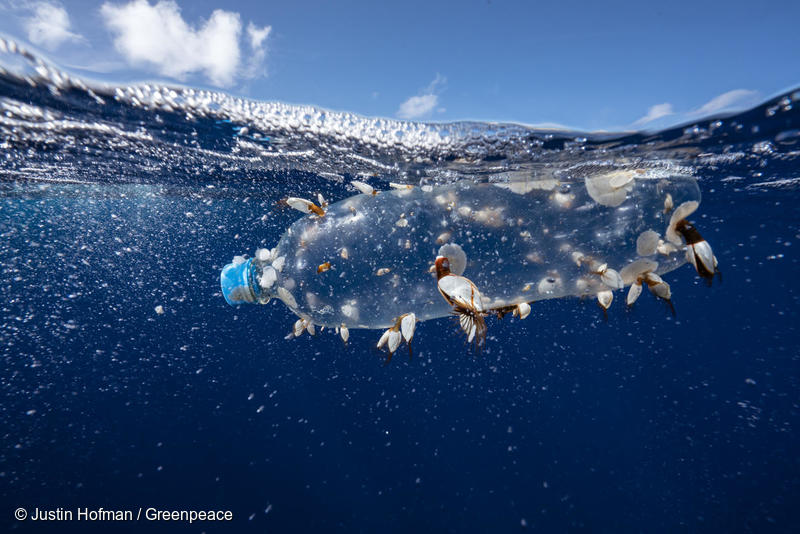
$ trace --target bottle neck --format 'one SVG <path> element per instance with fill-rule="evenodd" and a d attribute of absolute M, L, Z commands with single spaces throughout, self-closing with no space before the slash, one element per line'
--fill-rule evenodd
<path fill-rule="evenodd" d="M 252 259 L 239 263 L 232 263 L 225 266 L 222 271 L 220 281 L 223 295 L 227 303 L 232 306 L 236 306 L 246 303 L 255 303 L 260 302 L 261 290 L 257 280 L 256 268 Z"/>

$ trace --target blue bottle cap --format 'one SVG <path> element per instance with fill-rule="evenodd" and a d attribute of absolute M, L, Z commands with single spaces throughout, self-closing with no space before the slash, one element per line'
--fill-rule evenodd
<path fill-rule="evenodd" d="M 222 269 L 220 277 L 221 289 L 224 297 L 227 303 L 232 306 L 237 306 L 244 303 L 256 303 L 256 295 L 253 288 L 252 281 L 253 276 L 252 269 L 252 259 L 240 263 L 232 263 L 228 264 Z"/>

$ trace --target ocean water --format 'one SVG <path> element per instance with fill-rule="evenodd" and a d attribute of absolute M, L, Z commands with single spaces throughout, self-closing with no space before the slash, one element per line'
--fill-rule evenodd
<path fill-rule="evenodd" d="M 104 85 L 74 78 L 6 40 L 0 46 L 0 446 L 0 531 L 376 532 L 483 532 L 552 531 L 661 532 L 796 532 L 800 527 L 800 348 L 798 326 L 800 226 L 800 91 L 789 91 L 740 114 L 710 117 L 660 132 L 605 134 L 538 130 L 513 124 L 399 122 L 276 103 L 256 102 L 184 87 Z M 218 272 L 234 255 L 273 245 L 299 214 L 278 204 L 288 196 L 340 200 L 355 193 L 348 181 L 360 178 L 383 190 L 392 182 L 425 185 L 467 180 L 500 181 L 546 176 L 577 177 L 598 171 L 631 168 L 659 169 L 694 174 L 704 194 L 693 220 L 714 249 L 724 279 L 708 288 L 689 265 L 664 276 L 672 288 L 676 314 L 646 294 L 628 311 L 619 292 L 606 320 L 594 301 L 566 298 L 538 302 L 526 320 L 490 320 L 487 346 L 476 354 L 449 318 L 419 323 L 411 359 L 401 351 L 388 366 L 375 346 L 379 331 L 352 330 L 346 346 L 331 331 L 285 340 L 295 319 L 281 302 L 233 309 L 221 297 Z M 17 521 L 13 513 L 18 509 L 191 510 L 231 510 L 234 519 L 227 523 Z"/>

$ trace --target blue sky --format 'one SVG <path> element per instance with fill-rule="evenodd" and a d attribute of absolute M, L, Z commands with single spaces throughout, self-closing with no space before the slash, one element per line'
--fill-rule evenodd
<path fill-rule="evenodd" d="M 746 107 L 800 83 L 800 2 L 663 2 L 622 1 L 590 2 L 432 1 L 249 2 L 233 0 L 170 1 L 140 0 L 0 0 L 5 16 L 0 19 L 0 31 L 29 46 L 63 68 L 88 78 L 111 82 L 156 81 L 222 90 L 254 99 L 312 105 L 370 116 L 442 121 L 467 119 L 562 125 L 584 129 L 652 128 L 687 121 L 709 112 Z"/>

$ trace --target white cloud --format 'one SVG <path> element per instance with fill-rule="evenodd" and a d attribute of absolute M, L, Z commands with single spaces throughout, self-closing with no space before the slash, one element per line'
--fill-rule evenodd
<path fill-rule="evenodd" d="M 674 113 L 671 103 L 662 103 L 650 107 L 646 115 L 635 121 L 632 125 L 637 126 L 643 125 L 664 117 L 675 114 Z"/>
<path fill-rule="evenodd" d="M 440 87 L 446 83 L 446 78 L 438 74 L 428 87 L 424 89 L 420 95 L 410 97 L 401 104 L 397 112 L 397 116 L 404 119 L 411 119 L 420 118 L 428 115 L 436 108 L 439 103 L 439 97 L 437 93 Z"/>
<path fill-rule="evenodd" d="M 740 108 L 750 107 L 758 103 L 758 91 L 743 89 L 736 89 L 717 96 L 692 113 L 700 116 L 712 114 L 717 112 L 734 108 Z"/>
<path fill-rule="evenodd" d="M 34 44 L 42 46 L 50 50 L 54 49 L 66 41 L 78 41 L 84 39 L 81 35 L 71 32 L 71 23 L 67 11 L 58 4 L 43 2 L 30 4 L 29 8 L 33 14 L 24 20 L 24 26 L 30 41 Z"/>
<path fill-rule="evenodd" d="M 261 28 L 256 27 L 252 22 L 247 25 L 247 32 L 251 54 L 247 62 L 247 66 L 244 74 L 246 78 L 255 78 L 263 74 L 263 70 L 264 60 L 266 56 L 266 49 L 265 42 L 271 31 L 271 26 L 265 26 Z"/>
<path fill-rule="evenodd" d="M 151 6 L 148 0 L 133 0 L 126 4 L 119 5 L 104 3 L 100 10 L 104 23 L 114 34 L 114 45 L 130 64 L 155 67 L 160 74 L 181 79 L 192 73 L 204 73 L 214 85 L 227 86 L 233 84 L 238 75 L 255 77 L 266 55 L 265 43 L 271 27 L 258 28 L 249 23 L 247 31 L 252 54 L 245 69 L 241 67 L 240 39 L 242 35 L 242 25 L 239 14 L 218 9 L 198 29 L 190 25 L 182 18 L 179 6 L 173 0 L 162 0 Z"/>
<path fill-rule="evenodd" d="M 429 114 L 438 104 L 438 96 L 434 94 L 424 94 L 426 95 L 414 96 L 409 98 L 401 104 L 397 114 L 400 118 L 409 119 L 422 117 Z"/>
<path fill-rule="evenodd" d="M 252 50 L 260 49 L 271 31 L 271 26 L 267 26 L 259 28 L 252 24 L 252 22 L 248 24 L 247 31 L 250 41 L 250 46 Z"/>
<path fill-rule="evenodd" d="M 637 128 L 648 125 L 652 128 L 658 122 L 657 126 L 676 125 L 682 122 L 688 122 L 692 120 L 701 119 L 720 112 L 749 108 L 759 103 L 760 95 L 758 91 L 743 89 L 735 89 L 722 94 L 715 97 L 698 108 L 684 112 L 676 112 L 670 103 L 657 104 L 649 108 L 648 113 L 643 117 L 631 123 L 630 127 Z M 668 122 L 661 120 L 665 117 L 671 117 Z"/>

